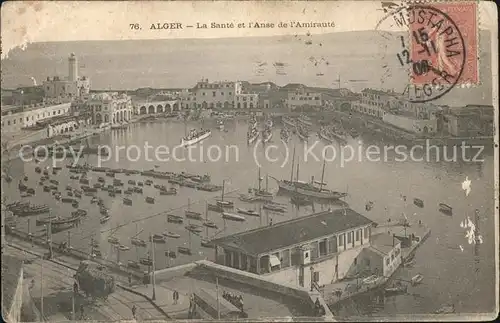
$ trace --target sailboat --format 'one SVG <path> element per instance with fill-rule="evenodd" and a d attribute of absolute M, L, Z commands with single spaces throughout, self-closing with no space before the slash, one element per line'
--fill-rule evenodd
<path fill-rule="evenodd" d="M 208 238 L 208 227 L 210 227 L 206 224 L 211 223 L 214 225 L 216 224 L 208 220 L 208 205 L 206 209 L 205 221 L 204 225 L 206 226 L 205 236 L 206 237 L 201 239 L 201 246 L 207 248 L 213 248 L 215 247 L 211 244 L 209 239 Z M 217 228 L 217 226 L 214 227 Z"/>
<path fill-rule="evenodd" d="M 197 220 L 201 220 L 201 213 L 192 211 L 190 209 L 190 199 L 188 199 L 188 210 L 185 211 L 185 214 L 186 218 L 191 219 Z"/>
<path fill-rule="evenodd" d="M 272 200 L 273 198 L 273 194 L 268 191 L 268 177 L 266 174 L 266 189 L 264 190 L 261 189 L 261 179 L 260 168 L 259 166 L 258 173 L 258 189 L 254 191 L 255 196 L 257 196 L 265 200 Z"/>
<path fill-rule="evenodd" d="M 216 224 L 213 222 L 208 220 L 208 210 L 209 212 L 208 202 L 206 208 L 205 220 L 203 224 L 207 229 L 208 231 L 208 228 L 213 228 L 217 229 L 218 228 Z"/>
<path fill-rule="evenodd" d="M 225 182 L 226 181 L 223 181 L 222 190 L 221 200 L 217 200 L 216 203 L 218 206 L 225 207 L 233 207 L 234 205 L 235 204 L 231 201 L 224 201 Z"/>
<path fill-rule="evenodd" d="M 329 190 L 324 188 L 324 175 L 326 162 L 324 159 L 322 170 L 322 175 L 319 187 L 314 186 L 314 179 L 312 179 L 311 183 L 302 182 L 298 180 L 298 174 L 295 181 L 293 181 L 293 163 L 292 166 L 292 171 L 290 180 L 279 180 L 275 179 L 278 183 L 279 189 L 287 192 L 320 199 L 331 200 L 337 200 L 347 196 L 348 193 Z M 299 163 L 297 165 L 297 175 L 298 173 Z M 294 156 L 295 154 L 295 148 L 294 150 Z"/>

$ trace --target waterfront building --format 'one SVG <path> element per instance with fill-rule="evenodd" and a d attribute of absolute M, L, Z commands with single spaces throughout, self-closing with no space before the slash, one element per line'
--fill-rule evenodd
<path fill-rule="evenodd" d="M 109 93 L 100 93 L 92 95 L 88 100 L 87 104 L 90 108 L 92 112 L 92 123 L 95 125 L 110 125 L 125 122 L 130 120 L 133 112 L 131 98 L 127 94 Z"/>
<path fill-rule="evenodd" d="M 492 105 L 466 105 L 465 107 L 449 108 L 447 113 L 443 116 L 448 133 L 453 136 L 460 137 L 493 136 L 494 134 L 494 127 L 493 123 L 494 111 Z"/>
<path fill-rule="evenodd" d="M 165 100 L 161 101 L 157 100 L 151 101 L 138 101 L 133 103 L 133 113 L 136 115 L 152 114 L 163 113 L 169 113 L 176 112 L 180 111 L 181 107 L 181 98 L 170 98 L 169 100 Z"/>
<path fill-rule="evenodd" d="M 305 86 L 301 84 L 289 84 L 281 89 L 287 91 L 287 95 L 285 105 L 290 111 L 292 111 L 298 108 L 308 107 L 319 108 L 324 105 L 323 95 L 321 92 L 310 89 Z"/>
<path fill-rule="evenodd" d="M 259 94 L 255 93 L 240 93 L 235 95 L 235 107 L 238 109 L 252 109 L 259 108 Z"/>
<path fill-rule="evenodd" d="M 437 116 L 440 108 L 430 103 L 418 103 L 409 101 L 406 97 L 393 91 L 384 91 L 372 89 L 364 89 L 361 93 L 361 97 L 351 105 L 351 109 L 356 112 L 376 118 L 380 119 L 390 125 L 404 130 L 408 132 L 420 134 L 431 134 L 438 132 L 438 123 Z"/>
<path fill-rule="evenodd" d="M 380 276 L 390 277 L 401 264 L 401 241 L 397 238 L 386 233 L 382 233 L 371 236 L 371 242 L 369 247 L 364 249 L 360 257 L 363 263 L 360 264 L 359 271 L 369 270 L 370 272 Z"/>
<path fill-rule="evenodd" d="M 227 81 L 211 82 L 207 79 L 201 79 L 191 90 L 191 94 L 187 95 L 186 99 L 190 98 L 182 103 L 189 108 L 213 109 L 216 108 L 230 108 L 234 107 L 235 101 L 235 95 L 242 93 L 242 86 L 241 82 Z"/>
<path fill-rule="evenodd" d="M 370 238 L 373 221 L 350 209 L 340 209 L 313 214 L 308 216 L 290 220 L 213 240 L 215 246 L 216 260 L 219 264 L 265 276 L 274 281 L 309 288 L 312 284 L 320 286 L 332 283 L 348 276 L 359 270 L 358 265 L 363 263 L 359 257 L 364 248 L 370 247 Z"/>
<path fill-rule="evenodd" d="M 49 77 L 42 83 L 46 98 L 77 98 L 89 93 L 90 89 L 90 79 L 85 76 L 79 77 L 79 71 L 78 60 L 75 54 L 72 52 L 68 59 L 68 75 L 65 79 L 58 76 Z"/>
<path fill-rule="evenodd" d="M 79 123 L 76 117 L 72 116 L 63 117 L 51 120 L 51 122 L 46 125 L 47 134 L 47 138 L 50 138 L 54 136 L 70 133 L 79 128 Z"/>
<path fill-rule="evenodd" d="M 66 115 L 70 110 L 70 103 L 65 103 L 52 105 L 47 103 L 43 103 L 20 106 L 2 106 L 1 126 L 3 132 L 10 133 L 18 132 L 25 128 L 36 127 L 39 122 L 50 120 L 52 118 Z"/>

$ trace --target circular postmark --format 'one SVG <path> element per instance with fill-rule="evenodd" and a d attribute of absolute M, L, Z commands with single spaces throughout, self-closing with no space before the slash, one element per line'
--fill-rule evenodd
<path fill-rule="evenodd" d="M 407 82 L 403 82 L 401 92 L 408 96 L 409 101 L 416 103 L 421 103 L 435 100 L 440 98 L 451 90 L 460 80 L 466 61 L 466 45 L 463 37 L 457 25 L 444 11 L 433 6 L 418 5 L 400 6 L 394 4 L 389 8 L 383 8 L 385 15 L 375 27 L 381 37 L 380 41 L 383 45 L 382 63 L 385 71 L 382 77 L 395 77 L 403 75 L 402 70 L 407 78 Z"/>

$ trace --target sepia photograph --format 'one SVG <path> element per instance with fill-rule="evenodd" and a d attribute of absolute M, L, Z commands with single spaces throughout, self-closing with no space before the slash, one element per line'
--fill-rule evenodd
<path fill-rule="evenodd" d="M 399 321 L 494 320 L 498 314 L 499 250 L 498 111 L 498 13 L 494 2 L 480 1 L 179 1 L 92 1 L 3 2 L 1 16 L 1 208 L 2 318 L 7 322 L 240 320 L 245 321 Z"/>

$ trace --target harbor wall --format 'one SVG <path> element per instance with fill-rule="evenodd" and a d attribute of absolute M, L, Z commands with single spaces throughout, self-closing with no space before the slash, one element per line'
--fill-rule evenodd
<path fill-rule="evenodd" d="M 155 271 L 154 273 L 155 277 L 155 282 L 166 281 L 167 281 L 179 276 L 183 276 L 191 270 L 197 267 L 197 264 L 193 262 L 194 263 L 190 263 L 173 267 Z M 152 279 L 152 272 L 150 276 Z"/>

